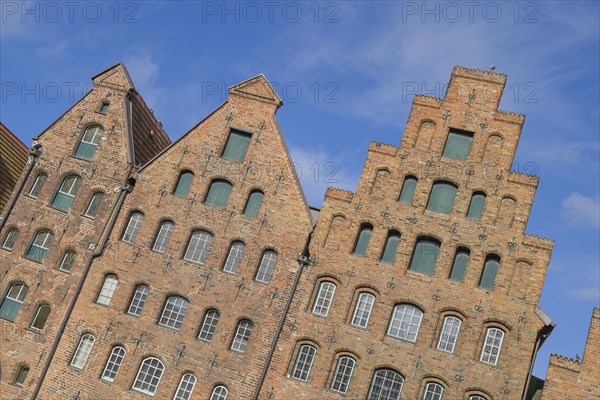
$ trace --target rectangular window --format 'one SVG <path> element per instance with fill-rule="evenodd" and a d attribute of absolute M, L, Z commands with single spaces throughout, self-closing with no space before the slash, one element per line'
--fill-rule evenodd
<path fill-rule="evenodd" d="M 231 160 L 238 162 L 242 162 L 243 160 L 250 142 L 251 134 L 232 130 L 222 155 L 222 157 Z"/>
<path fill-rule="evenodd" d="M 469 252 L 465 249 L 459 249 L 456 253 L 450 276 L 450 279 L 455 280 L 461 282 L 463 279 L 469 260 Z"/>
<path fill-rule="evenodd" d="M 12 250 L 17 239 L 19 234 L 19 232 L 16 228 L 12 228 L 14 229 L 9 230 L 1 247 L 7 250 Z"/>
<path fill-rule="evenodd" d="M 504 337 L 504 332 L 497 328 L 489 328 L 486 333 L 486 335 L 480 359 L 480 361 L 493 365 L 497 364 Z"/>
<path fill-rule="evenodd" d="M 427 205 L 427 210 L 437 211 L 446 214 L 450 214 L 452 210 L 455 197 L 457 189 L 456 186 L 446 182 L 437 182 L 433 185 Z"/>
<path fill-rule="evenodd" d="M 443 152 L 443 156 L 446 157 L 461 160 L 466 160 L 470 149 L 473 138 L 473 134 L 472 133 L 451 129 L 448 135 L 448 138 Z"/>
<path fill-rule="evenodd" d="M 432 240 L 421 239 L 417 241 L 410 266 L 410 270 L 423 273 L 429 275 L 433 274 L 435 266 L 438 256 L 440 247 L 439 243 Z"/>
<path fill-rule="evenodd" d="M 263 255 L 259 269 L 256 276 L 256 281 L 266 283 L 270 282 L 272 276 L 275 263 L 277 258 L 277 254 L 273 251 L 266 251 Z"/>
<path fill-rule="evenodd" d="M 69 272 L 71 269 L 74 260 L 76 255 L 76 253 L 72 251 L 67 251 L 64 255 L 62 259 L 58 269 L 64 272 Z"/>
<path fill-rule="evenodd" d="M 92 197 L 84 213 L 85 216 L 91 218 L 95 218 L 97 214 L 99 208 L 104 196 L 104 193 L 100 192 L 96 192 Z"/>
<path fill-rule="evenodd" d="M 204 321 L 200 332 L 198 338 L 206 341 L 210 342 L 213 338 L 220 315 L 217 311 L 211 310 L 206 313 Z"/>
<path fill-rule="evenodd" d="M 28 194 L 30 197 L 37 198 L 39 195 L 44 184 L 47 179 L 47 175 L 43 174 L 39 174 L 36 178 L 29 191 Z"/>
<path fill-rule="evenodd" d="M 374 296 L 368 293 L 361 293 L 358 300 L 352 320 L 351 324 L 355 326 L 366 328 L 368 323 L 375 299 Z"/>
<path fill-rule="evenodd" d="M 461 320 L 458 318 L 453 316 L 449 316 L 444 319 L 443 326 L 441 330 L 439 339 L 437 347 L 440 350 L 452 353 L 454 352 L 455 347 L 460 329 L 461 325 Z"/>

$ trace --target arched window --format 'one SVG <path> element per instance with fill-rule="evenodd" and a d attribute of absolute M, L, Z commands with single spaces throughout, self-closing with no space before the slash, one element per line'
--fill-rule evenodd
<path fill-rule="evenodd" d="M 226 400 L 228 395 L 228 390 L 225 386 L 219 385 L 221 386 L 216 386 L 213 390 L 210 400 Z"/>
<path fill-rule="evenodd" d="M 404 181 L 398 201 L 405 204 L 410 204 L 412 203 L 416 187 L 418 181 L 416 177 L 412 176 L 407 176 Z"/>
<path fill-rule="evenodd" d="M 443 394 L 444 388 L 440 384 L 433 382 L 428 382 L 426 385 L 423 397 L 423 400 L 442 400 L 443 398 Z"/>
<path fill-rule="evenodd" d="M 41 230 L 36 233 L 35 237 L 28 250 L 26 254 L 26 257 L 34 261 L 42 263 L 43 262 L 52 243 L 54 238 L 54 236 L 52 232 L 48 230 Z"/>
<path fill-rule="evenodd" d="M 154 357 L 149 357 L 144 359 L 140 366 L 132 388 L 143 393 L 153 396 L 155 394 L 164 370 L 164 364 L 158 359 Z"/>
<path fill-rule="evenodd" d="M 444 319 L 439 338 L 437 346 L 438 349 L 446 352 L 453 353 L 455 348 L 456 343 L 458 338 L 461 326 L 462 320 L 454 316 L 446 316 Z"/>
<path fill-rule="evenodd" d="M 170 221 L 165 221 L 161 223 L 161 224 L 159 229 L 153 246 L 153 250 L 157 252 L 161 252 L 161 253 L 165 251 L 170 240 L 173 232 L 174 227 L 174 223 Z"/>
<path fill-rule="evenodd" d="M 96 302 L 103 305 L 107 306 L 109 305 L 115 290 L 118 283 L 118 279 L 116 275 L 111 275 L 106 276 L 101 290 L 99 294 Z"/>
<path fill-rule="evenodd" d="M 236 274 L 242 259 L 245 247 L 244 242 L 236 241 L 231 244 L 227 258 L 223 267 L 223 271 Z"/>
<path fill-rule="evenodd" d="M 495 327 L 487 328 L 486 334 L 482 348 L 481 352 L 480 361 L 493 365 L 497 364 L 505 335 L 504 331 L 500 329 Z"/>
<path fill-rule="evenodd" d="M 440 247 L 440 243 L 436 240 L 428 238 L 418 238 L 414 250 L 410 266 L 410 270 L 423 273 L 428 275 L 432 275 L 437 261 Z"/>
<path fill-rule="evenodd" d="M 318 294 L 316 296 L 312 312 L 317 315 L 323 316 L 323 317 L 327 316 L 330 307 L 335 293 L 336 287 L 335 283 L 329 282 L 322 282 L 319 286 Z"/>
<path fill-rule="evenodd" d="M 173 195 L 181 197 L 185 197 L 189 192 L 194 175 L 191 171 L 182 171 L 179 176 L 177 183 L 173 191 Z"/>
<path fill-rule="evenodd" d="M 244 209 L 244 215 L 254 218 L 257 216 L 260 207 L 264 196 L 263 192 L 259 190 L 255 190 L 250 193 L 246 205 Z"/>
<path fill-rule="evenodd" d="M 145 304 L 149 291 L 149 287 L 145 285 L 138 285 L 135 289 L 134 293 L 127 311 L 129 315 L 139 316 L 141 313 Z"/>
<path fill-rule="evenodd" d="M 381 255 L 381 261 L 385 263 L 392 264 L 394 261 L 399 243 L 400 239 L 400 233 L 394 230 L 390 230 L 388 233 L 383 251 Z"/>
<path fill-rule="evenodd" d="M 457 189 L 455 185 L 449 182 L 440 181 L 433 184 L 429 199 L 427 205 L 426 209 L 446 214 L 450 214 L 451 213 Z"/>
<path fill-rule="evenodd" d="M 102 127 L 98 125 L 93 125 L 86 128 L 84 133 L 77 146 L 74 156 L 86 160 L 91 160 L 95 152 L 104 132 Z"/>
<path fill-rule="evenodd" d="M 466 248 L 461 247 L 457 248 L 449 278 L 458 281 L 462 281 L 469 261 L 470 255 L 470 251 Z"/>
<path fill-rule="evenodd" d="M 102 202 L 104 197 L 104 193 L 102 192 L 95 192 L 90 199 L 90 200 L 85 210 L 84 215 L 87 217 L 91 218 L 95 218 Z"/>
<path fill-rule="evenodd" d="M 367 400 L 399 400 L 404 382 L 403 376 L 391 369 L 377 369 L 374 374 L 370 386 L 367 398 Z"/>
<path fill-rule="evenodd" d="M 486 197 L 484 193 L 480 192 L 475 192 L 472 196 L 471 200 L 467 214 L 467 218 L 475 220 L 480 220 L 482 215 Z"/>
<path fill-rule="evenodd" d="M 187 373 L 182 376 L 179 385 L 173 400 L 189 400 L 190 398 L 197 380 L 194 374 L 190 373 Z"/>
<path fill-rule="evenodd" d="M 461 131 L 453 129 L 450 129 L 443 153 L 443 156 L 455 159 L 462 160 L 466 160 L 470 149 L 473 138 L 473 134 L 469 132 Z"/>
<path fill-rule="evenodd" d="M 81 178 L 76 175 L 71 175 L 64 177 L 59 188 L 52 201 L 51 206 L 63 211 L 67 211 L 71 206 L 74 200 L 78 190 L 81 183 Z"/>
<path fill-rule="evenodd" d="M 185 254 L 184 259 L 191 262 L 202 264 L 206 261 L 207 256 L 213 241 L 213 235 L 205 231 L 193 231 Z"/>
<path fill-rule="evenodd" d="M 239 131 L 231 130 L 228 140 L 225 147 L 223 151 L 222 157 L 230 160 L 238 162 L 242 162 L 243 160 L 250 142 L 251 134 Z"/>
<path fill-rule="evenodd" d="M 354 368 L 356 363 L 354 359 L 350 357 L 346 356 L 341 356 L 338 360 L 333 376 L 330 387 L 331 390 L 337 392 L 345 394 L 348 390 L 353 373 Z"/>
<path fill-rule="evenodd" d="M 39 305 L 34 315 L 34 317 L 30 324 L 30 328 L 38 331 L 42 331 L 46 323 L 48 318 L 51 311 L 51 306 L 47 304 Z"/>
<path fill-rule="evenodd" d="M 470 397 L 469 395 L 469 400 L 488 400 L 482 396 L 478 395 L 471 395 Z"/>
<path fill-rule="evenodd" d="M 216 310 L 208 310 L 205 315 L 201 329 L 198 336 L 199 339 L 204 340 L 210 342 L 212 339 L 216 330 L 217 325 L 220 317 L 220 313 Z"/>
<path fill-rule="evenodd" d="M 367 327 L 371 312 L 374 304 L 375 298 L 371 293 L 364 292 L 359 295 L 354 312 L 351 323 L 352 325 L 360 327 L 365 328 Z"/>
<path fill-rule="evenodd" d="M 41 173 L 36 176 L 36 177 L 31 186 L 27 194 L 29 196 L 35 198 L 37 198 L 41 192 L 42 189 L 47 179 L 47 175 L 45 173 Z"/>
<path fill-rule="evenodd" d="M 486 289 L 492 289 L 494 285 L 496 277 L 500 264 L 500 258 L 493 254 L 489 254 L 491 255 L 487 255 L 480 280 L 479 286 Z"/>
<path fill-rule="evenodd" d="M 76 254 L 73 250 L 69 250 L 64 253 L 63 257 L 62 257 L 58 267 L 59 270 L 65 272 L 70 272 L 71 269 L 75 258 Z"/>
<path fill-rule="evenodd" d="M 13 228 L 9 229 L 2 243 L 2 248 L 10 251 L 11 250 L 13 249 L 15 243 L 18 238 L 19 234 L 19 230 L 16 228 Z"/>
<path fill-rule="evenodd" d="M 113 382 L 120 368 L 126 353 L 124 347 L 120 346 L 113 347 L 102 374 L 101 378 L 109 382 Z"/>
<path fill-rule="evenodd" d="M 238 325 L 237 329 L 236 334 L 232 343 L 231 348 L 232 350 L 244 353 L 248 343 L 253 327 L 253 323 L 249 320 L 241 320 Z"/>
<path fill-rule="evenodd" d="M 423 313 L 420 309 L 413 305 L 409 304 L 400 304 L 395 306 L 393 312 L 387 335 L 397 338 L 409 341 L 410 342 L 416 342 L 416 340 L 422 319 Z"/>
<path fill-rule="evenodd" d="M 365 256 L 369 241 L 373 230 L 373 226 L 369 224 L 362 224 L 359 231 L 355 244 L 353 252 L 356 255 L 364 257 Z"/>
<path fill-rule="evenodd" d="M 75 352 L 70 365 L 76 368 L 81 369 L 85 367 L 88 358 L 91 352 L 93 346 L 95 342 L 95 337 L 91 334 L 84 334 L 81 338 L 77 348 Z"/>
<path fill-rule="evenodd" d="M 28 286 L 20 282 L 16 282 L 11 285 L 0 306 L 0 317 L 10 321 L 14 321 L 19 310 L 23 303 L 25 297 L 28 291 Z"/>
<path fill-rule="evenodd" d="M 316 348 L 311 345 L 305 344 L 301 345 L 298 351 L 292 372 L 291 377 L 302 381 L 307 381 L 313 363 L 316 355 Z"/>
<path fill-rule="evenodd" d="M 17 369 L 13 383 L 17 386 L 21 387 L 24 385 L 25 381 L 30 369 L 29 366 L 25 365 L 20 365 Z"/>
<path fill-rule="evenodd" d="M 229 197 L 232 190 L 232 185 L 228 181 L 222 180 L 214 180 L 211 184 L 205 199 L 205 204 L 214 206 L 220 208 L 225 208 Z"/>
<path fill-rule="evenodd" d="M 159 323 L 160 325 L 172 328 L 178 330 L 180 329 L 184 318 L 187 312 L 189 304 L 187 300 L 181 297 L 177 296 L 170 296 L 167 300 L 162 313 Z"/>
<path fill-rule="evenodd" d="M 266 283 L 270 282 L 271 278 L 273 274 L 274 266 L 276 262 L 277 258 L 277 253 L 272 250 L 266 250 L 263 254 L 259 268 L 256 277 L 256 281 Z"/>
<path fill-rule="evenodd" d="M 131 212 L 125 231 L 123 232 L 122 241 L 129 243 L 133 243 L 141 227 L 144 218 L 144 214 L 140 212 Z"/>

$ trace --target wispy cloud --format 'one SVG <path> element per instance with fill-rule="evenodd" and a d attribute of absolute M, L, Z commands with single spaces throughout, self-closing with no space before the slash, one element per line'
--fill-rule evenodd
<path fill-rule="evenodd" d="M 582 288 L 572 289 L 567 292 L 567 296 L 573 298 L 580 300 L 593 300 L 600 301 L 600 288 L 596 287 L 584 287 Z"/>
<path fill-rule="evenodd" d="M 572 192 L 562 203 L 562 207 L 561 211 L 562 215 L 567 222 L 568 226 L 573 227 L 591 227 L 596 228 L 600 227 L 600 198 L 598 197 L 594 198 L 586 196 L 576 192 Z"/>
<path fill-rule="evenodd" d="M 36 49 L 36 55 L 43 58 L 49 57 L 53 57 L 58 56 L 64 53 L 68 48 L 70 44 L 70 40 L 66 38 L 57 42 L 51 42 L 51 44 L 44 46 L 42 46 Z"/>

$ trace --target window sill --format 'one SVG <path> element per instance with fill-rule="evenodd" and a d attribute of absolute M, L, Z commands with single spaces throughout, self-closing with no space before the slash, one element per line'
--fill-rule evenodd
<path fill-rule="evenodd" d="M 70 209 L 70 208 L 66 210 L 62 210 L 53 206 L 50 204 L 48 204 L 48 207 L 52 209 L 56 210 L 62 213 L 67 214 L 69 209 Z"/>
<path fill-rule="evenodd" d="M 24 254 L 23 256 L 22 254 L 22 257 L 28 260 L 37 264 L 38 264 L 42 265 L 44 260 L 40 261 L 38 261 L 28 257 L 28 256 Z"/>
<path fill-rule="evenodd" d="M 7 382 L 8 385 L 18 388 L 22 389 L 24 386 L 23 384 L 19 384 L 12 382 Z"/>
<path fill-rule="evenodd" d="M 89 160 L 82 158 L 78 157 L 74 155 L 70 155 L 70 157 L 75 159 L 76 160 L 82 161 L 88 163 L 89 163 L 93 160 Z"/>
<path fill-rule="evenodd" d="M 43 329 L 41 330 L 29 326 L 22 328 L 25 330 L 34 333 L 38 335 L 41 335 L 43 333 Z"/>
<path fill-rule="evenodd" d="M 182 330 L 179 328 L 180 329 L 172 327 L 158 323 L 157 326 L 162 327 L 160 328 L 168 329 L 166 330 L 176 333 L 178 333 Z"/>

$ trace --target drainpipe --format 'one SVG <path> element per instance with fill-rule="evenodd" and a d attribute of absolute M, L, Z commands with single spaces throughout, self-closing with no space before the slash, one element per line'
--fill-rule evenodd
<path fill-rule="evenodd" d="M 304 267 L 310 264 L 310 259 L 309 246 L 314 229 L 309 235 L 302 254 L 298 257 L 297 261 L 299 265 L 299 269 L 294 281 L 283 312 L 278 326 L 273 339 L 265 365 L 263 369 L 254 395 L 252 400 L 257 400 L 260 393 L 270 366 L 270 364 L 286 319 L 288 313 L 293 299 L 293 296 L 299 284 Z"/>
<path fill-rule="evenodd" d="M 522 396 L 521 395 L 522 400 L 528 400 L 526 397 L 528 393 L 534 366 L 535 361 L 537 357 L 537 354 L 540 348 L 556 326 L 553 322 L 550 324 L 545 326 L 539 330 L 537 336 L 529 367 L 528 373 Z"/>
<path fill-rule="evenodd" d="M 92 264 L 94 260 L 102 255 L 108 243 L 108 241 L 124 202 L 127 194 L 133 190 L 133 185 L 126 182 L 121 187 L 119 197 L 108 224 L 106 225 L 104 237 L 98 244 L 97 250 L 94 253 L 88 260 L 84 268 L 80 279 L 73 295 L 70 301 L 66 312 L 64 316 L 44 367 L 31 397 L 31 400 L 35 400 L 38 395 L 54 357 L 60 341 L 61 337 L 65 330 L 87 277 Z M 134 166 L 130 166 L 127 176 L 130 176 Z"/>

